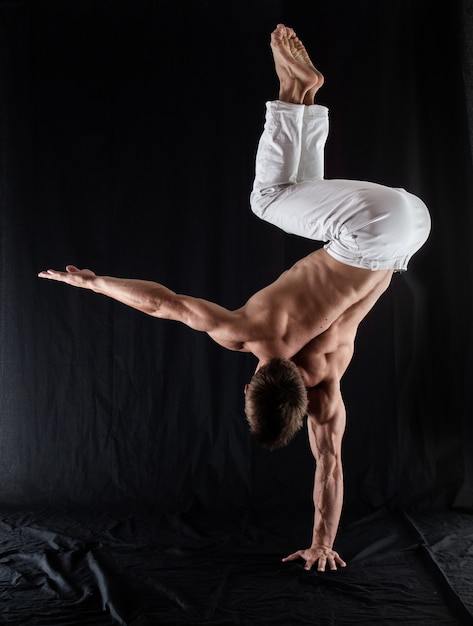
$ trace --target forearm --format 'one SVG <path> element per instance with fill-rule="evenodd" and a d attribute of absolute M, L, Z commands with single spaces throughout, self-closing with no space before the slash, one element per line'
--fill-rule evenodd
<path fill-rule="evenodd" d="M 136 309 L 147 314 L 159 317 L 164 317 L 168 319 L 173 319 L 173 313 L 171 305 L 175 292 L 157 283 L 139 279 L 125 279 L 106 276 L 96 276 L 90 283 L 89 288 L 95 292 L 111 298 L 123 304 Z"/>
<path fill-rule="evenodd" d="M 345 568 L 346 564 L 337 552 L 332 549 L 336 536 L 341 515 L 343 496 L 343 477 L 341 463 L 335 463 L 331 465 L 319 461 L 314 480 L 314 500 L 315 510 L 312 542 L 310 548 L 296 551 L 282 560 L 285 561 L 292 561 L 302 557 L 306 562 L 304 569 L 309 570 L 316 564 L 318 571 L 324 571 L 328 568 L 335 571 L 338 566 Z"/>
<path fill-rule="evenodd" d="M 319 458 L 315 474 L 313 498 L 314 500 L 314 522 L 312 542 L 312 546 L 322 546 L 332 547 L 337 533 L 340 520 L 343 503 L 343 473 L 341 461 L 337 459 L 333 459 L 329 461 L 323 461 Z"/>
<path fill-rule="evenodd" d="M 80 269 L 73 265 L 66 265 L 66 271 L 60 271 L 51 269 L 39 272 L 39 277 L 64 283 L 76 287 L 90 290 L 116 300 L 126 305 L 148 314 L 169 319 L 176 319 L 176 315 L 180 312 L 180 301 L 174 292 L 158 283 L 146 280 L 121 278 L 97 275 L 90 269 Z"/>

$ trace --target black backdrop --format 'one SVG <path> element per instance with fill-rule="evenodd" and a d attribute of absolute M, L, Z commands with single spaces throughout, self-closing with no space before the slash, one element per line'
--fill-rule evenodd
<path fill-rule="evenodd" d="M 326 177 L 360 178 L 406 188 L 422 197 L 432 211 L 432 237 L 360 326 L 355 355 L 342 383 L 349 414 L 344 449 L 346 492 L 344 519 L 399 505 L 423 511 L 473 507 L 472 344 L 472 158 L 473 82 L 472 57 L 473 17 L 471 1 L 435 4 L 425 0 L 343 2 L 259 0 L 252 2 L 121 0 L 4 0 L 0 2 L 1 223 L 0 366 L 1 370 L 0 499 L 5 505 L 178 512 L 198 510 L 253 511 L 283 516 L 289 512 L 310 521 L 313 464 L 304 432 L 284 450 L 270 453 L 251 442 L 243 415 L 243 387 L 256 366 L 253 356 L 224 351 L 206 337 L 175 323 L 156 320 L 89 292 L 39 280 L 36 272 L 72 263 L 104 274 L 157 280 L 180 292 L 205 297 L 233 309 L 314 247 L 314 243 L 283 234 L 250 214 L 249 201 L 256 146 L 262 128 L 265 100 L 277 98 L 277 85 L 269 47 L 269 34 L 279 20 L 294 26 L 327 79 L 318 101 L 331 109 L 331 129 L 326 158 Z"/>

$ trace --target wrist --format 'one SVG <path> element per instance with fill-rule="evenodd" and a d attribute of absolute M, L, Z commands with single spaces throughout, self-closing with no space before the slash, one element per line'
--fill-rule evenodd
<path fill-rule="evenodd" d="M 86 278 L 85 287 L 90 290 L 100 294 L 105 294 L 105 288 L 106 286 L 103 277 L 95 275 Z"/>
<path fill-rule="evenodd" d="M 322 543 L 318 541 L 316 542 L 312 542 L 311 548 L 314 549 L 318 548 L 322 548 L 331 550 L 333 546 L 326 543 Z"/>

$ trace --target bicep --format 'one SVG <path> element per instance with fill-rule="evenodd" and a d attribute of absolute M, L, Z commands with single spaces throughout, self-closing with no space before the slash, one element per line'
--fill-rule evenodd
<path fill-rule="evenodd" d="M 174 319 L 183 323 L 194 330 L 198 331 L 205 332 L 215 341 L 220 345 L 231 350 L 243 350 L 245 341 L 244 324 L 238 314 L 212 302 L 202 299 L 189 296 L 176 296 L 174 310 L 175 312 Z"/>
<path fill-rule="evenodd" d="M 327 456 L 338 457 L 341 453 L 341 446 L 346 424 L 346 411 L 340 390 L 330 398 L 326 397 L 317 403 L 309 403 L 309 409 L 307 423 L 310 446 L 313 454 L 316 459 Z M 314 406 L 319 410 L 314 412 Z"/>
<path fill-rule="evenodd" d="M 190 296 L 176 294 L 171 304 L 172 310 L 172 318 L 183 323 L 191 328 L 195 330 L 209 333 L 228 323 L 231 317 L 231 312 L 223 307 L 209 301 L 203 299 Z"/>

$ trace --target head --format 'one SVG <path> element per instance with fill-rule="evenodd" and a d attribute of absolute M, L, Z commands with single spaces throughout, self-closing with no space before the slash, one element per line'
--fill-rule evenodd
<path fill-rule="evenodd" d="M 295 364 L 287 359 L 274 358 L 257 369 L 247 387 L 245 401 L 245 411 L 252 435 L 260 444 L 271 449 L 281 447 L 287 444 L 294 435 L 301 427 L 307 411 L 307 392 L 301 375 Z"/>

